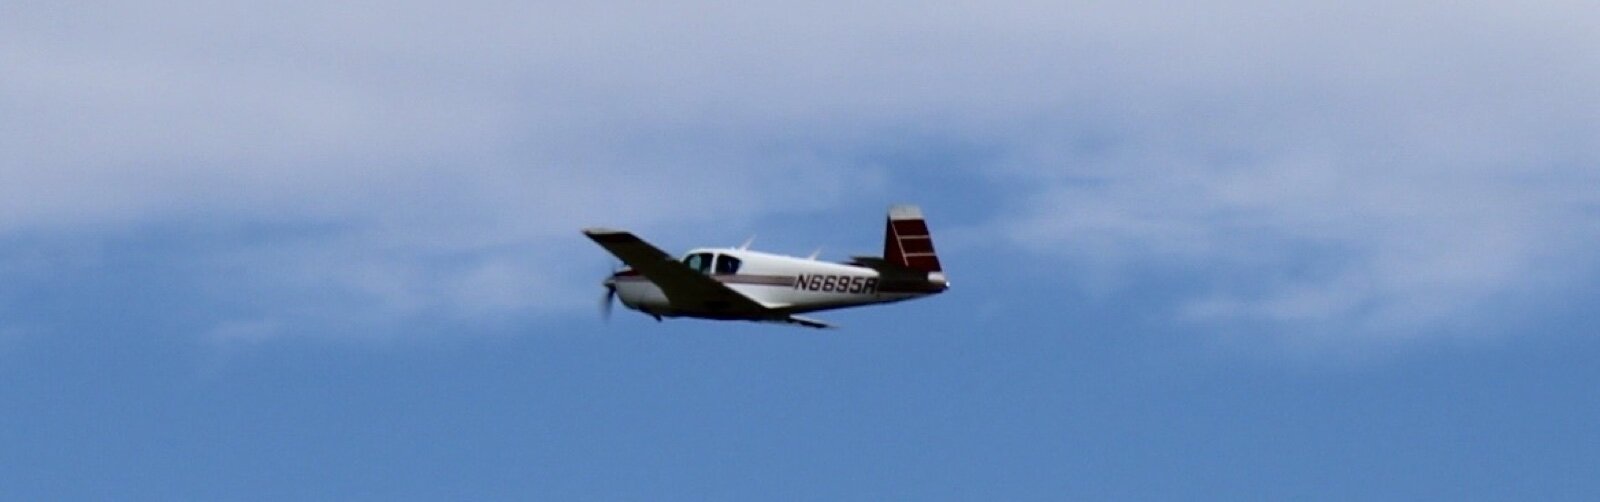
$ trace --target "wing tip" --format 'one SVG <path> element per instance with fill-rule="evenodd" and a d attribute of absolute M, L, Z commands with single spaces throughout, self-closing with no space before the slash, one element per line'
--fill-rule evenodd
<path fill-rule="evenodd" d="M 639 241 L 639 239 L 628 231 L 608 228 L 596 227 L 582 229 L 583 234 L 598 243 L 618 243 Z"/>
<path fill-rule="evenodd" d="M 837 326 L 815 319 L 793 315 L 791 315 L 781 320 L 784 322 L 797 325 L 816 329 L 829 330 L 837 329 Z"/>

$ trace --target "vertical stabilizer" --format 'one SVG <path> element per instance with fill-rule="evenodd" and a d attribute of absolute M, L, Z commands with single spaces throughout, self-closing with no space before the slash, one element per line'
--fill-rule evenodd
<path fill-rule="evenodd" d="M 941 272 L 942 268 L 934 249 L 930 232 L 919 207 L 912 205 L 895 205 L 889 211 L 885 239 L 884 259 L 889 263 L 910 269 L 927 272 Z"/>

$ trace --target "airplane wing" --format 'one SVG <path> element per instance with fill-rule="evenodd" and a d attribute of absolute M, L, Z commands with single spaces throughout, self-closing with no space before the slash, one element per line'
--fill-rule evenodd
<path fill-rule="evenodd" d="M 627 231 L 597 228 L 584 229 L 584 234 L 659 287 L 673 305 L 682 308 L 715 312 L 747 317 L 782 317 L 778 313 L 678 261 L 671 256 Z"/>

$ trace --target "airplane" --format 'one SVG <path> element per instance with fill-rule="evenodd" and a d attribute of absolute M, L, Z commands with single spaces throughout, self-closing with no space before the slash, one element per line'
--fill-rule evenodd
<path fill-rule="evenodd" d="M 657 319 L 682 317 L 716 320 L 738 320 L 786 324 L 827 330 L 835 326 L 799 314 L 828 310 L 898 302 L 940 294 L 950 287 L 934 249 L 930 233 L 919 206 L 897 205 L 889 208 L 882 257 L 857 256 L 841 263 L 816 260 L 817 252 L 808 257 L 795 257 L 749 250 L 749 241 L 737 248 L 700 248 L 691 250 L 679 261 L 628 231 L 603 228 L 585 228 L 582 233 L 627 265 L 603 281 L 606 292 L 601 305 L 602 315 L 607 318 L 615 301 Z"/>

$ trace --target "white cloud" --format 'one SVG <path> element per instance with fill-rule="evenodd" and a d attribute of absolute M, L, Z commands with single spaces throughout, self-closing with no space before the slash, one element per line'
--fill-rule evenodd
<path fill-rule="evenodd" d="M 577 308 L 573 293 L 593 291 L 604 257 L 581 243 L 576 229 L 593 224 L 640 226 L 704 223 L 743 225 L 769 211 L 815 208 L 879 186 L 882 176 L 816 154 L 787 140 L 749 141 L 790 126 L 752 123 L 748 114 L 716 105 L 717 91 L 693 83 L 715 75 L 674 75 L 645 49 L 689 50 L 686 44 L 657 44 L 630 32 L 659 22 L 644 16 L 516 3 L 422 4 L 312 2 L 263 8 L 206 2 L 108 4 L 91 10 L 58 4 L 16 7 L 0 23 L 0 116 L 0 236 L 59 234 L 113 236 L 151 225 L 196 225 L 234 236 L 229 227 L 255 225 L 286 230 L 282 238 L 210 249 L 193 260 L 216 279 L 210 294 L 236 298 L 273 324 L 273 333 L 295 330 L 261 314 L 322 323 L 338 316 L 378 319 L 423 315 L 474 316 Z"/>
<path fill-rule="evenodd" d="M 1177 311 L 1191 320 L 1222 323 L 1268 321 L 1276 332 L 1391 337 L 1466 331 L 1488 320 L 1477 313 L 1490 303 L 1524 295 L 1558 295 L 1576 285 L 1593 285 L 1600 202 L 1600 121 L 1600 68 L 1592 64 L 1600 36 L 1570 20 L 1593 7 L 1547 4 L 1506 6 L 1391 6 L 1272 17 L 1265 31 L 1239 29 L 1234 18 L 1205 14 L 1188 20 L 1194 31 L 1218 34 L 1193 40 L 1178 35 L 1167 40 L 1176 59 L 1187 62 L 1175 69 L 1150 68 L 1136 98 L 1090 105 L 1100 115 L 1138 118 L 1111 132 L 1046 131 L 1009 162 L 1013 171 L 1045 186 L 1020 206 L 1026 217 L 1009 226 L 1015 241 L 1041 251 L 1126 272 L 1137 267 L 1173 267 L 1201 277 L 1201 290 Z M 1189 74 L 1183 65 L 1219 64 L 1225 72 Z M 1135 54 L 1130 66 L 1154 62 L 1151 54 Z"/>
<path fill-rule="evenodd" d="M 203 256 L 210 269 L 284 297 L 342 296 L 343 301 L 280 300 L 265 312 L 342 305 L 376 318 L 439 311 L 454 315 L 578 308 L 569 293 L 592 287 L 592 271 L 548 265 L 585 252 L 573 229 L 597 223 L 631 226 L 746 224 L 772 212 L 816 210 L 847 199 L 880 197 L 914 170 L 889 171 L 851 156 L 887 136 L 917 134 L 981 145 L 998 153 L 992 179 L 1023 194 L 1004 219 L 1014 240 L 1109 273 L 1154 264 L 1215 271 L 1206 291 L 1178 310 L 1203 319 L 1261 318 L 1295 322 L 1353 318 L 1371 326 L 1435 324 L 1490 296 L 1556 282 L 1592 248 L 1600 106 L 1600 52 L 1587 3 L 1332 3 L 1316 5 L 1245 1 L 1203 6 L 1179 2 L 958 4 L 954 3 L 629 5 L 603 2 L 304 2 L 266 6 L 210 2 L 128 2 L 84 8 L 61 3 L 15 6 L 0 21 L 0 236 L 44 232 L 88 234 L 173 222 L 327 229 Z"/>

